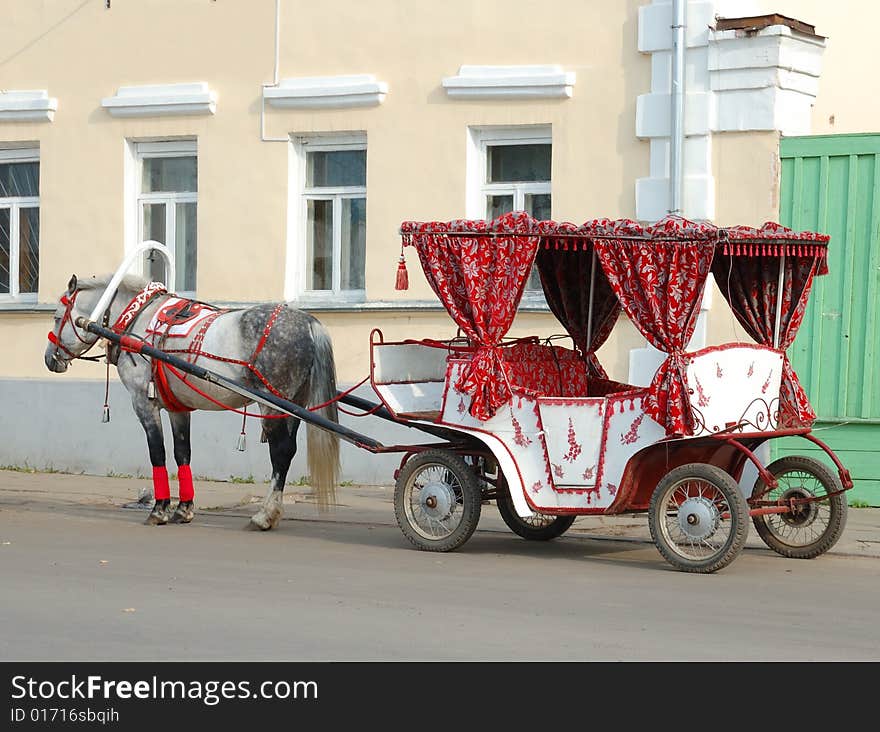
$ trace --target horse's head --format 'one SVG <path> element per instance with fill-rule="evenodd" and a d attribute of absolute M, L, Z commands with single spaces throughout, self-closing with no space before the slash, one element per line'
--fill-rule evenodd
<path fill-rule="evenodd" d="M 72 360 L 83 355 L 99 340 L 98 336 L 79 328 L 76 324 L 76 319 L 81 316 L 88 316 L 100 293 L 91 288 L 83 289 L 78 282 L 76 275 L 72 275 L 66 290 L 59 299 L 59 304 L 55 312 L 53 329 L 48 334 L 49 343 L 46 349 L 44 359 L 47 367 L 51 372 L 64 373 Z"/>

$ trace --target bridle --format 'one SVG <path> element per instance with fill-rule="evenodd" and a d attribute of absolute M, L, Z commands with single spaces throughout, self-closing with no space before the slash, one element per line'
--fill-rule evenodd
<path fill-rule="evenodd" d="M 79 289 L 75 289 L 72 293 L 63 295 L 59 301 L 65 306 L 65 310 L 63 314 L 57 329 L 57 335 L 54 329 L 48 333 L 48 339 L 56 348 L 66 353 L 68 357 L 68 361 L 78 358 L 84 358 L 86 353 L 98 342 L 99 338 L 96 336 L 93 340 L 89 340 L 83 337 L 76 325 L 72 314 L 75 304 L 76 298 L 80 291 Z M 78 340 L 87 346 L 85 350 L 78 354 L 72 353 L 61 341 L 61 335 L 65 326 L 69 321 L 72 331 Z M 86 360 L 96 360 L 100 357 L 93 357 Z"/>
<path fill-rule="evenodd" d="M 71 361 L 75 359 L 98 360 L 99 356 L 85 358 L 85 354 L 100 340 L 96 335 L 93 341 L 83 337 L 77 327 L 72 314 L 80 288 L 75 288 L 73 292 L 62 296 L 60 300 L 61 304 L 65 306 L 65 310 L 58 326 L 57 333 L 54 329 L 48 333 L 48 339 L 56 348 L 56 361 L 57 359 L 57 350 L 61 350 L 68 356 L 67 361 Z M 78 354 L 73 353 L 61 341 L 61 334 L 69 321 L 74 334 L 79 341 L 87 346 L 85 350 Z M 108 308 L 105 318 L 110 313 Z"/>

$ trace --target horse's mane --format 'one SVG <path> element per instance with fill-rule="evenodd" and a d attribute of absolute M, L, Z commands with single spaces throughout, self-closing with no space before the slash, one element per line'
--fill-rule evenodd
<path fill-rule="evenodd" d="M 79 290 L 101 290 L 106 289 L 114 275 L 109 275 L 96 276 L 76 282 Z M 119 288 L 135 292 L 142 290 L 150 281 L 146 278 L 134 275 L 126 275 L 120 283 Z"/>

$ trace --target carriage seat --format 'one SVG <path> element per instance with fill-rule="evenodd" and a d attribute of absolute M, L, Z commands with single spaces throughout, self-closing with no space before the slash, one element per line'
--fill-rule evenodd
<path fill-rule="evenodd" d="M 511 386 L 537 396 L 554 397 L 600 397 L 637 388 L 611 380 L 590 377 L 584 361 L 576 351 L 561 347 L 529 342 L 519 342 L 504 349 L 503 356 Z"/>

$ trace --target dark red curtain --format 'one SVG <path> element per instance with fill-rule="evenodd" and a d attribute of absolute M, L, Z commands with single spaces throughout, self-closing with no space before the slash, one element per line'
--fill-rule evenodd
<path fill-rule="evenodd" d="M 594 354 L 608 338 L 618 318 L 621 307 L 600 264 L 596 261 L 592 293 L 590 288 L 593 259 L 593 244 L 588 241 L 547 238 L 539 249 L 536 259 L 544 293 L 549 307 L 571 337 L 577 349 L 586 362 L 588 374 L 593 377 L 608 379 L 607 374 Z M 593 300 L 592 327 L 589 342 L 587 336 L 591 296 Z"/>
<path fill-rule="evenodd" d="M 714 253 L 714 245 L 706 241 L 677 241 L 673 239 L 676 229 L 675 222 L 666 220 L 662 223 L 669 240 L 659 240 L 659 223 L 648 232 L 657 236 L 653 241 L 596 240 L 595 247 L 604 271 L 623 309 L 638 329 L 654 347 L 669 354 L 651 382 L 644 402 L 645 411 L 670 434 L 686 435 L 694 432 L 683 351 L 693 334 L 702 296 Z M 682 221 L 682 226 L 700 226 Z"/>
<path fill-rule="evenodd" d="M 779 269 L 782 258 L 778 256 L 736 256 L 719 253 L 715 258 L 712 269 L 716 282 L 738 321 L 755 341 L 773 347 L 775 323 L 777 314 Z M 784 353 L 783 370 L 780 392 L 779 427 L 810 426 L 817 417 L 784 352 L 793 342 L 803 319 L 814 276 L 823 269 L 824 253 L 823 249 L 805 255 L 787 255 L 784 260 L 784 282 L 782 296 L 778 348 Z"/>
<path fill-rule="evenodd" d="M 535 222 L 524 212 L 507 213 L 492 221 L 463 221 L 423 223 L 406 222 L 401 227 L 405 245 L 410 244 L 416 248 L 428 282 L 456 323 L 477 349 L 455 388 L 471 395 L 470 414 L 480 420 L 489 419 L 511 396 L 500 344 L 511 326 L 534 260 L 539 238 L 533 234 Z M 469 232 L 468 235 L 455 235 L 459 232 Z"/>

